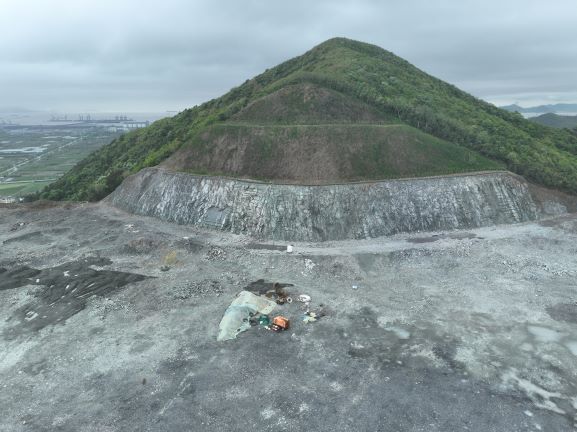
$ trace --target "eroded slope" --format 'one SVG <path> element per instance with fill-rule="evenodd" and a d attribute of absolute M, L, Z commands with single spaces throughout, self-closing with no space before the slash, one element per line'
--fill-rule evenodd
<path fill-rule="evenodd" d="M 346 125 L 342 124 L 277 126 L 225 124 L 211 127 L 161 165 L 166 169 L 195 173 L 310 184 L 368 180 L 450 174 L 455 173 L 499 169 L 500 165 L 464 148 L 443 141 L 405 125 Z"/>

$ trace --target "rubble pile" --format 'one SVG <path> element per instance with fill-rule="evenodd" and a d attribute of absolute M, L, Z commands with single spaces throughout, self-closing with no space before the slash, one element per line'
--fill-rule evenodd
<path fill-rule="evenodd" d="M 253 327 L 260 327 L 275 332 L 281 332 L 289 329 L 293 320 L 284 315 L 292 316 L 298 314 L 304 323 L 313 323 L 327 314 L 322 304 L 315 310 L 311 310 L 311 297 L 306 294 L 292 295 L 284 289 L 292 284 L 268 283 L 261 279 L 250 284 L 234 299 L 226 310 L 219 326 L 218 341 L 234 339 L 241 333 Z M 283 308 L 283 314 L 277 314 L 275 311 L 279 305 Z"/>

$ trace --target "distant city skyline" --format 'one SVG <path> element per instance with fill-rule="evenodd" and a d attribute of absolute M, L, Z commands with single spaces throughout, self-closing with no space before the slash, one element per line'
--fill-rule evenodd
<path fill-rule="evenodd" d="M 577 2 L 570 0 L 537 1 L 531 0 L 440 1 L 412 0 L 403 2 L 370 0 L 305 2 L 219 1 L 165 0 L 162 4 L 149 0 L 116 2 L 109 0 L 95 2 L 60 0 L 3 0 L 0 4 L 0 53 L 0 108 L 13 107 L 58 112 L 154 112 L 179 111 L 219 96 L 248 79 L 337 35 L 376 44 L 402 57 L 426 72 L 496 105 L 518 104 L 525 107 L 534 105 L 577 102 L 577 27 L 574 23 L 577 12 Z"/>

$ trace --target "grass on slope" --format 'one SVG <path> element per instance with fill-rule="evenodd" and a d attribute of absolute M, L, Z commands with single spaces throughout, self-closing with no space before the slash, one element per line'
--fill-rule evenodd
<path fill-rule="evenodd" d="M 449 174 L 476 171 L 503 169 L 502 165 L 464 148 L 439 139 L 406 125 L 369 125 L 365 124 L 347 125 L 332 124 L 316 125 L 258 125 L 220 124 L 203 131 L 192 143 L 184 147 L 162 165 L 170 169 L 201 174 L 222 175 L 282 182 L 315 183 L 337 183 L 349 181 L 372 180 Z"/>
<path fill-rule="evenodd" d="M 308 83 L 300 83 L 292 85 L 288 85 L 249 104 L 238 113 L 232 116 L 231 120 L 235 121 L 253 123 L 294 124 L 342 123 L 381 123 L 398 122 L 397 118 L 386 114 L 358 99 L 328 88 Z"/>

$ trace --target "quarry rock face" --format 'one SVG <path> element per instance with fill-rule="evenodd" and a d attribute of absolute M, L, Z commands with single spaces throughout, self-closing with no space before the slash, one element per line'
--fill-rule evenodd
<path fill-rule="evenodd" d="M 319 241 L 367 238 L 402 233 L 459 229 L 523 222 L 538 219 L 545 209 L 556 214 L 567 212 L 562 203 L 548 203 L 546 207 L 533 199 L 529 184 L 522 178 L 508 172 L 481 173 L 453 176 L 314 186 L 261 183 L 253 181 L 201 176 L 172 172 L 156 168 L 148 168 L 126 179 L 104 202 L 134 214 L 156 217 L 166 221 L 228 231 L 270 240 Z"/>

